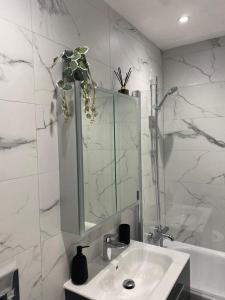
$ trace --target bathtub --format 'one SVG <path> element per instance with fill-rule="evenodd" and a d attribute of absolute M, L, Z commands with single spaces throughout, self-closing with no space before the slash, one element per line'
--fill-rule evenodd
<path fill-rule="evenodd" d="M 214 300 L 225 299 L 225 253 L 188 244 L 179 242 L 173 242 L 166 240 L 164 242 L 164 246 L 172 249 L 184 252 L 190 254 L 191 276 L 191 289 L 195 294 L 207 297 Z"/>

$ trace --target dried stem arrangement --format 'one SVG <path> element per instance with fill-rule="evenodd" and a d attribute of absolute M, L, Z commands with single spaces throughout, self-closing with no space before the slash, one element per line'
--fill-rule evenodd
<path fill-rule="evenodd" d="M 126 89 L 127 84 L 130 78 L 130 76 L 132 71 L 131 67 L 129 70 L 126 74 L 125 78 L 123 80 L 122 72 L 120 67 L 118 67 L 118 71 L 116 72 L 115 70 L 114 72 L 121 86 L 121 89 L 118 91 L 124 94 L 130 95 L 129 94 L 129 90 Z"/>

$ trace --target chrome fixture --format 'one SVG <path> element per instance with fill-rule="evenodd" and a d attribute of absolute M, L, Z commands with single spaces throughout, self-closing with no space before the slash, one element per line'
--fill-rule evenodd
<path fill-rule="evenodd" d="M 135 284 L 134 280 L 130 279 L 126 279 L 125 281 L 124 279 L 123 286 L 125 289 L 133 289 L 135 286 Z"/>
<path fill-rule="evenodd" d="M 178 87 L 175 86 L 175 87 L 170 88 L 165 95 L 159 104 L 160 105 L 155 106 L 156 111 L 157 110 L 160 110 L 162 106 L 167 98 L 169 96 L 173 94 L 178 91 Z"/>
<path fill-rule="evenodd" d="M 168 230 L 168 227 L 163 228 L 161 224 L 162 224 L 161 219 L 161 207 L 160 194 L 159 171 L 159 143 L 160 133 L 158 125 L 159 113 L 164 103 L 168 97 L 178 91 L 178 87 L 173 87 L 169 89 L 158 105 L 158 78 L 156 78 L 155 84 L 151 82 L 150 86 L 151 106 L 151 114 L 149 117 L 149 127 L 151 139 L 151 152 L 150 150 L 151 158 L 151 162 L 152 178 L 155 190 L 156 206 L 156 217 L 157 223 L 153 235 L 153 242 L 157 240 L 157 241 L 164 237 L 171 237 L 165 235 Z M 155 89 L 155 102 L 153 105 L 153 86 Z M 162 242 L 159 243 L 162 245 Z"/>
<path fill-rule="evenodd" d="M 153 233 L 150 233 L 152 232 L 146 234 L 148 242 L 155 244 L 159 243 L 160 246 L 163 247 L 163 241 L 164 239 L 168 239 L 172 241 L 174 241 L 174 237 L 171 235 L 166 233 L 169 231 L 169 227 L 168 226 L 164 227 L 160 226 L 156 226 L 154 229 Z"/>
<path fill-rule="evenodd" d="M 106 261 L 111 261 L 112 257 L 112 248 L 116 248 L 121 249 L 126 248 L 129 246 L 125 244 L 118 241 L 116 241 L 116 236 L 112 234 L 105 234 L 103 238 L 103 259 Z"/>

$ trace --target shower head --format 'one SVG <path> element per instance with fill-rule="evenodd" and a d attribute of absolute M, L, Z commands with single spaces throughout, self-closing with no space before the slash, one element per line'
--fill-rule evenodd
<path fill-rule="evenodd" d="M 165 95 L 159 105 L 155 107 L 156 110 L 160 110 L 161 108 L 161 107 L 167 98 L 169 96 L 173 94 L 178 91 L 178 87 L 174 86 L 175 87 L 170 88 Z"/>
<path fill-rule="evenodd" d="M 172 87 L 172 88 L 168 90 L 167 95 L 171 95 L 175 93 L 178 89 L 178 87 L 174 86 L 176 87 Z"/>

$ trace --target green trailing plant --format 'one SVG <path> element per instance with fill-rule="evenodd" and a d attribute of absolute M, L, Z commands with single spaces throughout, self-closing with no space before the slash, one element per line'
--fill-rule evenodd
<path fill-rule="evenodd" d="M 58 63 L 63 63 L 63 79 L 57 82 L 57 87 L 62 91 L 61 98 L 61 104 L 63 113 L 66 120 L 69 120 L 70 115 L 67 98 L 66 96 L 68 92 L 72 90 L 74 81 L 77 80 L 82 84 L 80 84 L 83 96 L 84 102 L 84 111 L 87 118 L 93 121 L 97 115 L 95 104 L 95 95 L 96 83 L 93 81 L 90 70 L 86 55 L 88 51 L 88 47 L 79 47 L 74 50 L 66 50 L 59 56 L 54 58 L 52 68 Z"/>

